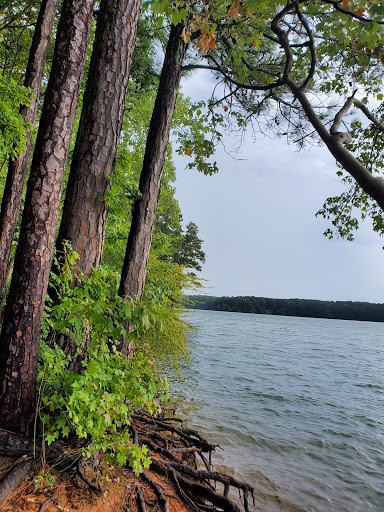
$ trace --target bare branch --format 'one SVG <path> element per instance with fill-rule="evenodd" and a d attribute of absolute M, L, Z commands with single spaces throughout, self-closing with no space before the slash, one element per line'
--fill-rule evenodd
<path fill-rule="evenodd" d="M 377 128 L 381 131 L 384 132 L 384 124 L 369 111 L 365 104 L 361 101 L 354 98 L 353 99 L 353 104 L 362 111 L 365 115 L 375 126 Z"/>
<path fill-rule="evenodd" d="M 334 0 L 323 0 L 324 3 L 331 5 L 338 11 L 351 17 L 359 20 L 366 23 L 369 23 L 374 21 L 380 25 L 384 25 L 384 21 L 373 20 L 370 18 L 356 14 L 356 12 L 352 12 L 348 10 L 341 7 L 340 6 L 340 2 L 338 2 Z"/>
<path fill-rule="evenodd" d="M 330 129 L 330 134 L 333 136 L 338 138 L 341 143 L 345 144 L 352 142 L 352 135 L 348 132 L 339 132 L 338 130 L 344 117 L 350 109 L 354 103 L 354 97 L 355 91 L 352 96 L 349 97 L 341 109 L 337 113 L 334 119 L 334 121 Z"/>
<path fill-rule="evenodd" d="M 287 4 L 282 11 L 275 16 L 271 23 L 271 28 L 273 32 L 277 35 L 281 45 L 284 51 L 286 56 L 286 60 L 285 67 L 283 75 L 283 80 L 288 79 L 293 65 L 293 58 L 288 37 L 287 32 L 280 28 L 280 23 L 283 19 L 286 14 L 292 10 L 293 4 Z"/>
<path fill-rule="evenodd" d="M 236 94 L 236 93 L 239 89 L 239 87 L 235 87 L 237 88 L 232 91 L 231 91 L 220 99 L 217 100 L 208 104 L 208 106 L 210 109 L 218 104 L 222 103 L 224 101 L 230 97 Z"/>
<path fill-rule="evenodd" d="M 240 88 L 251 90 L 260 91 L 264 91 L 271 90 L 284 85 L 284 80 L 278 80 L 272 84 L 264 85 L 254 85 L 242 83 L 236 80 L 229 75 L 220 65 L 215 59 L 212 55 L 208 55 L 207 57 L 214 62 L 215 66 L 216 66 L 227 81 Z"/>
<path fill-rule="evenodd" d="M 192 64 L 187 64 L 182 66 L 182 71 L 187 71 L 197 69 L 205 69 L 220 72 L 221 74 L 222 70 L 219 67 L 215 66 L 199 64 L 194 64 L 190 63 Z"/>
<path fill-rule="evenodd" d="M 301 23 L 304 28 L 309 39 L 309 45 L 311 56 L 311 64 L 310 69 L 306 78 L 301 87 L 304 91 L 313 78 L 315 72 L 317 61 L 317 55 L 316 50 L 313 33 L 309 26 L 307 19 L 303 15 L 300 8 L 298 0 L 296 3 L 296 9 L 298 17 Z"/>

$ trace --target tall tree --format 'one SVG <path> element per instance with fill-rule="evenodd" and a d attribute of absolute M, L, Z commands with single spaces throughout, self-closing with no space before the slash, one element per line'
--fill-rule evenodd
<path fill-rule="evenodd" d="M 25 152 L 16 159 L 10 159 L 6 183 L 2 200 L 0 215 L 0 304 L 4 299 L 7 270 L 18 216 L 21 204 L 22 195 L 26 174 L 32 139 L 32 131 L 28 130 L 27 136 L 28 140 Z M 53 25 L 57 9 L 58 0 L 42 0 L 39 15 L 37 20 L 24 81 L 24 86 L 30 89 L 34 95 L 28 106 L 21 106 L 20 113 L 27 123 L 34 124 L 35 121 L 44 69 Z"/>
<path fill-rule="evenodd" d="M 186 230 L 185 234 L 181 234 L 178 240 L 173 257 L 173 261 L 190 269 L 195 269 L 201 272 L 202 268 L 200 262 L 205 264 L 205 253 L 201 249 L 203 241 L 198 236 L 198 227 L 194 222 L 190 222 L 186 227 Z"/>
<path fill-rule="evenodd" d="M 18 246 L 16 253 L 14 270 L 0 338 L 0 408 L 2 412 L 0 423 L 1 427 L 21 434 L 27 434 L 35 411 L 37 362 L 40 330 L 49 275 L 59 210 L 64 169 L 68 153 L 79 92 L 90 35 L 94 1 L 64 0 L 59 23 L 51 72 L 45 97 L 28 184 Z"/>
<path fill-rule="evenodd" d="M 57 241 L 57 249 L 62 252 L 64 239 L 70 241 L 73 250 L 79 254 L 78 266 L 83 273 L 90 275 L 92 269 L 99 266 L 103 250 L 108 209 L 105 197 L 110 186 L 109 175 L 113 173 L 123 118 L 131 63 L 140 11 L 140 0 L 102 0 L 98 14 L 95 38 L 86 88 L 83 101 L 83 107 L 72 160 L 64 205 L 63 214 Z"/>
<path fill-rule="evenodd" d="M 141 197 L 135 202 L 132 216 L 132 220 L 122 272 L 119 290 L 119 295 L 123 297 L 130 296 L 136 296 L 140 299 L 143 295 L 148 260 L 156 214 L 158 200 L 167 145 L 182 72 L 182 67 L 188 45 L 182 38 L 184 24 L 171 25 L 170 35 L 167 46 L 157 94 L 149 128 L 139 186 Z"/>

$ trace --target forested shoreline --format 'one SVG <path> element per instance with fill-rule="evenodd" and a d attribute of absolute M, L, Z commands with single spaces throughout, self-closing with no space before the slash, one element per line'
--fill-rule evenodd
<path fill-rule="evenodd" d="M 384 322 L 384 304 L 379 304 L 364 302 L 342 301 L 326 301 L 310 299 L 280 299 L 250 296 L 220 297 L 197 295 L 190 295 L 185 303 L 189 307 L 193 309 L 210 310 L 228 312 L 234 312 L 288 316 L 319 318 L 378 322 Z"/>
<path fill-rule="evenodd" d="M 301 147 L 307 142 L 322 143 L 337 161 L 336 173 L 348 187 L 339 197 L 327 199 L 319 213 L 334 226 L 324 234 L 351 239 L 359 219 L 370 218 L 374 230 L 384 235 L 384 183 L 382 177 L 383 109 L 368 110 L 369 101 L 382 102 L 384 11 L 379 1 L 369 2 L 369 13 L 362 2 L 324 0 L 299 2 L 239 0 L 184 1 L 180 0 L 7 0 L 0 2 L 0 422 L 0 451 L 12 460 L 0 467 L 0 487 L 7 480 L 7 491 L 0 495 L 0 505 L 25 478 L 31 486 L 50 488 L 63 476 L 53 469 L 62 465 L 97 493 L 108 478 L 118 480 L 115 468 L 123 468 L 145 483 L 147 496 L 154 492 L 164 512 L 171 508 L 166 496 L 147 470 L 172 476 L 175 494 L 193 510 L 219 509 L 238 512 L 240 508 L 227 497 L 229 485 L 243 490 L 243 508 L 247 512 L 250 486 L 211 471 L 210 448 L 198 433 L 180 429 L 175 419 L 168 421 L 162 410 L 170 392 L 162 361 L 176 366 L 189 358 L 188 338 L 193 327 L 184 321 L 183 294 L 201 291 L 202 279 L 193 272 L 201 270 L 205 257 L 196 222 L 183 223 L 182 211 L 175 195 L 176 168 L 171 153 L 189 157 L 187 167 L 209 175 L 220 171 L 213 155 L 226 134 L 238 134 L 258 125 L 262 135 L 283 136 Z M 180 93 L 181 79 L 199 68 L 209 70 L 213 79 L 211 99 L 194 101 Z M 129 497 L 129 509 L 147 511 L 142 487 L 136 479 Z M 278 302 L 273 306 L 266 304 L 259 310 L 273 314 L 297 314 L 298 309 Z M 348 123 L 347 132 L 338 131 L 352 107 L 366 120 Z M 183 462 L 199 453 L 207 471 L 198 471 Z M 181 441 L 170 451 L 165 432 L 178 432 Z M 21 508 L 10 499 L 9 511 L 32 509 L 20 494 Z M 216 493 L 209 481 L 218 479 L 225 487 Z M 153 457 L 157 452 L 163 456 L 162 463 Z M 47 505 L 43 503 L 32 510 L 43 510 Z"/>

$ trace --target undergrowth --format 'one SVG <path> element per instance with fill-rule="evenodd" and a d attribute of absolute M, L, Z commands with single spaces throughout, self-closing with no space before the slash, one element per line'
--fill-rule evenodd
<path fill-rule="evenodd" d="M 67 250 L 61 274 L 53 276 L 53 282 L 59 297 L 58 304 L 54 305 L 48 301 L 43 324 L 43 333 L 39 356 L 40 360 L 38 376 L 38 403 L 36 423 L 41 421 L 44 438 L 48 444 L 62 438 L 74 438 L 83 442 L 81 448 L 83 454 L 89 457 L 100 450 L 105 453 L 105 461 L 115 463 L 120 467 L 128 464 L 137 475 L 150 464 L 145 445 L 140 448 L 132 443 L 129 431 L 130 414 L 140 406 L 152 413 L 159 411 L 161 402 L 168 398 L 168 380 L 158 372 L 148 345 L 140 343 L 140 334 L 157 321 L 155 311 L 157 298 L 153 296 L 151 305 L 114 296 L 110 277 L 101 271 L 86 279 L 75 273 L 77 254 Z M 131 342 L 130 356 L 123 356 L 117 348 L 123 339 L 125 344 Z M 80 366 L 73 367 L 74 354 L 80 361 Z M 135 329 L 129 333 L 126 328 L 128 324 Z M 72 287 L 75 274 L 78 286 Z"/>

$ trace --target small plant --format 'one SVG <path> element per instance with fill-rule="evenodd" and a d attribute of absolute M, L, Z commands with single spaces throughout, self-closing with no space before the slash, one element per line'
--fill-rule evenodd
<path fill-rule="evenodd" d="M 52 489 L 56 481 L 54 475 L 48 470 L 50 469 L 42 469 L 34 479 L 34 483 L 35 485 L 34 489 L 35 493 L 38 490 L 42 487 L 47 487 L 50 489 Z"/>
<path fill-rule="evenodd" d="M 76 260 L 72 256 L 65 262 L 63 275 L 54 279 L 57 289 L 66 291 L 58 305 L 52 306 L 47 311 L 44 324 L 45 339 L 41 344 L 39 373 L 38 371 L 40 415 L 44 428 L 46 442 L 50 444 L 60 438 L 74 435 L 84 440 L 83 453 L 88 457 L 100 450 L 105 453 L 105 460 L 110 464 L 115 463 L 120 467 L 128 463 L 136 474 L 140 473 L 143 467 L 148 468 L 150 463 L 145 445 L 140 448 L 132 444 L 129 431 L 130 415 L 136 408 L 142 407 L 153 413 L 159 410 L 159 402 L 168 399 L 168 384 L 166 378 L 161 378 L 147 349 L 137 347 L 129 357 L 123 356 L 117 347 L 123 338 L 138 340 L 139 336 L 138 330 L 128 334 L 123 325 L 130 324 L 143 328 L 152 322 L 152 314 L 146 305 L 123 300 L 119 297 L 111 298 L 92 289 L 92 279 L 73 289 L 69 285 L 69 275 Z M 71 353 L 66 349 L 76 346 L 76 357 L 80 357 L 80 368 L 73 368 Z"/>

